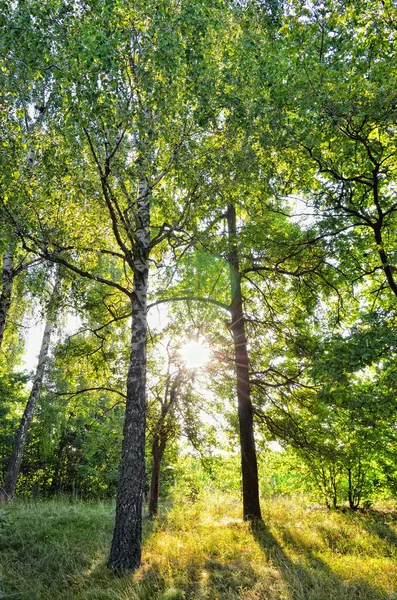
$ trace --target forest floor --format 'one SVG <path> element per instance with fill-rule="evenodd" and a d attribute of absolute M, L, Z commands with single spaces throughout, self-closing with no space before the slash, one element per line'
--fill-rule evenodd
<path fill-rule="evenodd" d="M 105 566 L 113 525 L 114 505 L 109 503 L 57 500 L 34 502 L 18 502 L 0 509 L 0 599 L 29 600 L 289 600 L 362 600 L 397 599 L 397 512 L 386 508 L 352 513 L 306 506 L 294 500 L 279 499 L 264 501 L 263 516 L 267 526 L 253 532 L 248 524 L 240 519 L 240 502 L 227 496 L 211 495 L 190 503 L 185 501 L 163 508 L 160 516 L 154 523 L 146 522 L 142 568 L 133 576 L 115 577 Z"/>

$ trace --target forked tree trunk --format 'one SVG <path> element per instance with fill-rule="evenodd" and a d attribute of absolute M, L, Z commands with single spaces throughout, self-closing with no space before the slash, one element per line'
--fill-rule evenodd
<path fill-rule="evenodd" d="M 152 444 L 152 449 L 153 463 L 151 477 L 149 501 L 149 516 L 154 518 L 158 513 L 159 491 L 160 470 L 166 446 L 166 435 L 161 431 L 156 434 Z"/>
<path fill-rule="evenodd" d="M 0 346 L 1 348 L 9 310 L 11 304 L 14 275 L 13 268 L 13 255 L 11 243 L 5 252 L 3 257 L 2 280 L 2 289 L 0 297 Z"/>
<path fill-rule="evenodd" d="M 35 377 L 34 378 L 33 384 L 15 440 L 12 454 L 9 461 L 6 474 L 3 485 L 0 489 L 0 503 L 4 503 L 13 499 L 15 492 L 20 470 L 24 448 L 28 432 L 41 391 L 42 385 L 48 354 L 50 341 L 55 322 L 55 316 L 54 303 L 59 291 L 59 278 L 57 278 L 49 305 L 48 312 L 43 335 Z"/>
<path fill-rule="evenodd" d="M 123 432 L 122 455 L 116 505 L 116 518 L 108 565 L 116 571 L 133 571 L 139 567 L 141 559 L 142 525 L 142 509 L 145 480 L 145 439 L 146 417 L 146 357 L 147 335 L 147 295 L 149 266 L 150 222 L 150 187 L 143 183 L 139 190 L 137 231 L 135 235 L 133 291 L 131 295 L 132 312 L 131 339 L 131 350 L 127 384 L 127 399 Z"/>
<path fill-rule="evenodd" d="M 168 372 L 167 378 L 167 382 L 165 386 L 165 396 L 162 403 L 160 416 L 156 426 L 151 449 L 153 460 L 149 497 L 149 516 L 154 518 L 158 513 L 159 489 L 161 465 L 169 436 L 169 431 L 167 421 L 173 408 L 178 398 L 178 391 L 182 376 L 182 370 L 179 370 L 171 384 L 171 377 Z"/>
<path fill-rule="evenodd" d="M 232 299 L 230 310 L 231 314 L 231 328 L 234 344 L 237 387 L 238 412 L 240 437 L 243 501 L 243 517 L 247 520 L 261 519 L 261 514 L 259 498 L 258 469 L 254 436 L 253 411 L 250 389 L 249 372 L 249 360 L 242 302 L 241 285 L 241 277 L 239 269 L 239 259 L 236 241 L 237 232 L 236 223 L 236 211 L 234 205 L 229 205 L 227 211 L 229 246 L 228 260 L 230 268 L 232 281 L 231 285 Z"/>

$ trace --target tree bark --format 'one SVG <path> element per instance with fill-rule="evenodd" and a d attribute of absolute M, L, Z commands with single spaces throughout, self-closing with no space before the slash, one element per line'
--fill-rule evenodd
<path fill-rule="evenodd" d="M 239 270 L 239 259 L 236 241 L 237 235 L 235 205 L 229 204 L 227 211 L 227 217 L 229 246 L 228 261 L 231 273 L 231 292 L 232 300 L 230 308 L 231 318 L 230 328 L 234 343 L 237 389 L 238 412 L 240 435 L 243 501 L 243 516 L 245 520 L 262 519 L 261 514 L 259 498 L 258 469 L 254 436 L 253 413 L 249 376 L 249 360 L 241 291 L 241 276 Z"/>
<path fill-rule="evenodd" d="M 116 503 L 116 518 L 108 565 L 116 571 L 133 571 L 139 567 L 141 559 L 142 521 L 142 509 L 145 480 L 145 440 L 146 418 L 146 357 L 147 335 L 147 298 L 149 263 L 150 226 L 150 202 L 151 190 L 147 184 L 141 184 L 139 192 L 137 219 L 133 259 L 134 263 L 133 290 L 131 297 L 132 314 L 130 362 L 127 381 L 127 394 L 125 418 L 124 422 L 121 465 Z"/>
<path fill-rule="evenodd" d="M 9 310 L 11 304 L 14 275 L 13 268 L 13 253 L 11 244 L 10 244 L 4 254 L 3 258 L 2 281 L 2 291 L 0 297 L 0 348 L 1 348 Z"/>
<path fill-rule="evenodd" d="M 28 432 L 41 391 L 42 385 L 48 354 L 50 341 L 55 322 L 55 316 L 54 303 L 59 290 L 59 278 L 57 278 L 50 301 L 39 356 L 38 363 L 31 392 L 23 414 L 19 428 L 15 439 L 13 451 L 9 461 L 6 474 L 3 485 L 0 489 L 0 503 L 12 500 L 14 496 L 21 466 L 23 452 Z"/>

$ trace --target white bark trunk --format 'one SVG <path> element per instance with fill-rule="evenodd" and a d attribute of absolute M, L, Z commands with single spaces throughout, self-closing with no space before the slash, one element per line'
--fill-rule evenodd
<path fill-rule="evenodd" d="M 2 291 L 0 297 L 0 348 L 1 348 L 9 310 L 11 304 L 14 275 L 13 270 L 13 249 L 11 243 L 4 254 L 3 258 L 2 281 Z"/>
<path fill-rule="evenodd" d="M 147 334 L 147 299 L 149 266 L 150 224 L 150 205 L 151 189 L 145 182 L 139 186 L 139 195 L 133 256 L 134 260 L 134 287 L 131 296 L 132 314 L 130 362 L 127 383 L 127 398 L 123 434 L 122 454 L 116 506 L 116 518 L 108 566 L 118 571 L 133 571 L 139 567 L 141 559 L 142 525 L 142 508 L 145 479 L 145 440 L 146 418 L 146 356 Z"/>
<path fill-rule="evenodd" d="M 15 440 L 13 451 L 9 461 L 6 474 L 3 485 L 0 489 L 0 504 L 10 500 L 14 497 L 21 465 L 24 448 L 29 428 L 32 421 L 36 405 L 40 395 L 47 361 L 51 336 L 55 323 L 56 315 L 55 304 L 58 296 L 60 283 L 58 275 L 57 277 L 49 304 L 48 312 L 43 335 L 36 371 L 31 392 L 28 399 Z"/>

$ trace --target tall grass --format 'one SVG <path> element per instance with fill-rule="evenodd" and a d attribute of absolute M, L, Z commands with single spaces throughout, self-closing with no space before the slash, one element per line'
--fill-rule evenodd
<path fill-rule="evenodd" d="M 279 499 L 265 502 L 263 506 L 264 525 L 253 529 L 240 518 L 240 501 L 230 496 L 211 494 L 193 502 L 179 501 L 168 507 L 162 507 L 162 515 L 153 523 L 146 522 L 142 568 L 133 576 L 117 577 L 107 570 L 105 563 L 113 525 L 114 512 L 112 504 L 95 502 L 69 502 L 64 500 L 18 503 L 0 509 L 0 599 L 57 600 L 217 600 L 366 600 L 397 599 L 397 516 L 395 512 L 375 510 L 352 514 L 307 507 L 292 500 Z"/>

